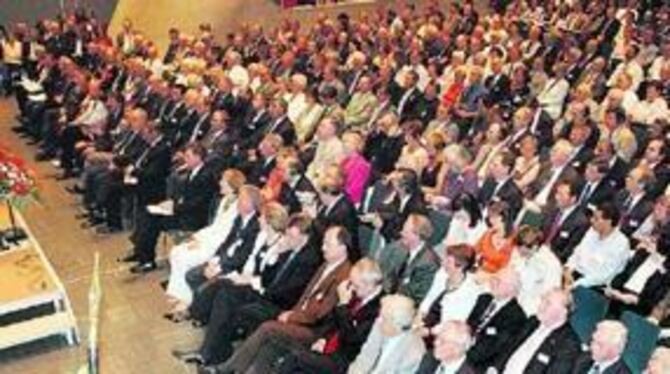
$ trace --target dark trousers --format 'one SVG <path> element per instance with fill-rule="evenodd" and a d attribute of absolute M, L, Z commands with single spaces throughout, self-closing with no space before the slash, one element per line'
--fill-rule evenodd
<path fill-rule="evenodd" d="M 228 281 L 219 282 L 218 290 L 212 303 L 210 316 L 203 342 L 199 352 L 208 363 L 220 363 L 230 357 L 233 352 L 232 344 L 235 339 L 248 335 L 265 321 L 276 317 L 282 311 L 279 307 L 264 298 L 248 286 L 237 286 Z"/>
<path fill-rule="evenodd" d="M 135 248 L 134 246 L 135 253 L 141 263 L 155 261 L 155 249 L 158 238 L 161 232 L 180 228 L 179 221 L 176 216 L 166 216 L 154 215 L 148 212 L 144 206 L 139 209 L 137 220 L 137 225 L 133 233 Z"/>
<path fill-rule="evenodd" d="M 61 153 L 61 166 L 64 170 L 69 171 L 73 169 L 77 163 L 77 155 L 75 147 L 76 143 L 84 139 L 84 136 L 80 127 L 78 126 L 68 126 L 62 130 L 60 139 Z"/>

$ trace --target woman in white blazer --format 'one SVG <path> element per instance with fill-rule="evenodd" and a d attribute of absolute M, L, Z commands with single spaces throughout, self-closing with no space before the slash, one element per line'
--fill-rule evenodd
<path fill-rule="evenodd" d="M 193 234 L 188 240 L 172 248 L 169 258 L 171 268 L 170 275 L 166 291 L 168 297 L 173 308 L 169 315 L 185 311 L 192 301 L 192 291 L 186 282 L 185 275 L 190 269 L 203 264 L 212 258 L 230 230 L 237 213 L 237 201 L 239 188 L 245 183 L 246 179 L 243 173 L 236 169 L 228 169 L 222 175 L 220 182 L 220 192 L 222 196 L 216 214 L 212 223 Z"/>

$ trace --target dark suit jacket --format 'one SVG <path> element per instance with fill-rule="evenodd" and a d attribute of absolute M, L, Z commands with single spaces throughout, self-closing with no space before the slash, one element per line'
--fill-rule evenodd
<path fill-rule="evenodd" d="M 379 179 L 371 186 L 367 188 L 361 201 L 359 208 L 359 214 L 375 213 L 385 209 L 384 207 L 393 202 L 393 201 L 386 202 L 393 190 L 393 187 L 383 179 Z"/>
<path fill-rule="evenodd" d="M 528 188 L 530 197 L 534 198 L 543 191 L 547 183 L 549 183 L 554 169 L 550 162 L 547 161 L 541 164 L 539 175 L 534 182 L 530 184 Z M 576 170 L 569 164 L 564 167 L 552 186 L 547 201 L 547 205 L 551 207 L 554 206 L 555 198 L 555 191 L 558 185 L 561 180 L 568 179 L 574 181 L 579 182 L 583 179 Z"/>
<path fill-rule="evenodd" d="M 352 243 L 358 243 L 357 237 L 358 219 L 355 208 L 351 202 L 342 194 L 330 211 L 325 207 L 321 208 L 313 222 L 314 234 L 320 246 L 323 237 L 327 229 L 331 226 L 337 225 L 345 227 L 352 237 Z M 350 259 L 355 260 L 361 257 L 359 250 L 356 246 L 352 249 L 354 253 L 350 253 Z"/>
<path fill-rule="evenodd" d="M 512 217 L 514 218 L 522 208 L 523 202 L 523 196 L 521 191 L 511 178 L 503 182 L 504 184 L 496 191 L 498 184 L 492 177 L 488 177 L 484 182 L 478 194 L 478 198 L 482 206 L 486 206 L 495 199 L 506 202 L 512 211 Z"/>
<path fill-rule="evenodd" d="M 255 245 L 256 239 L 260 230 L 259 218 L 257 212 L 243 225 L 242 217 L 238 215 L 234 220 L 232 227 L 222 244 L 217 248 L 217 253 L 222 271 L 222 276 L 233 271 L 241 271 Z"/>
<path fill-rule="evenodd" d="M 552 332 L 542 343 L 532 357 L 525 369 L 523 374 L 556 374 L 567 373 L 571 370 L 575 360 L 581 354 L 581 348 L 579 339 L 568 321 L 565 324 Z M 509 340 L 505 350 L 496 358 L 496 367 L 501 373 L 511 357 L 539 326 L 541 324 L 536 317 L 531 317 L 521 328 L 513 338 Z"/>
<path fill-rule="evenodd" d="M 170 169 L 171 163 L 171 151 L 169 146 L 166 141 L 160 141 L 159 143 L 147 150 L 146 156 L 136 162 L 136 168 L 133 172 L 138 180 L 137 191 L 138 204 L 141 206 L 158 203 L 165 199 L 166 191 L 166 179 Z"/>
<path fill-rule="evenodd" d="M 500 104 L 507 100 L 510 94 L 510 80 L 508 76 L 502 73 L 496 76 L 489 76 L 485 81 L 485 85 L 487 89 L 487 93 L 486 97 L 484 101 L 487 106 L 495 105 L 496 104 Z"/>
<path fill-rule="evenodd" d="M 309 243 L 296 252 L 285 252 L 278 258 L 277 262 L 270 271 L 263 272 L 262 279 L 262 284 L 265 289 L 263 297 L 279 307 L 283 310 L 287 310 L 294 306 L 298 300 L 299 296 L 304 292 L 305 288 L 314 275 L 321 262 L 321 257 L 320 250 L 313 245 L 313 243 Z"/>
<path fill-rule="evenodd" d="M 440 365 L 440 361 L 437 360 L 431 352 L 427 352 L 424 356 L 415 374 L 435 374 L 437 369 Z M 477 372 L 474 367 L 470 364 L 466 358 L 462 366 L 457 370 L 456 374 L 476 374 Z"/>
<path fill-rule="evenodd" d="M 247 177 L 247 182 L 259 186 L 264 185 L 271 171 L 275 168 L 276 164 L 276 158 L 268 159 L 259 157 L 254 161 L 250 161 L 244 162 L 239 165 L 239 168 L 244 171 Z"/>
<path fill-rule="evenodd" d="M 324 263 L 314 275 L 300 298 L 291 311 L 289 322 L 302 325 L 315 326 L 323 320 L 333 309 L 336 305 L 338 300 L 337 292 L 337 288 L 340 283 L 348 278 L 351 265 L 350 261 L 345 261 L 327 275 L 321 282 L 320 279 L 328 264 Z"/>
<path fill-rule="evenodd" d="M 549 243 L 551 249 L 561 262 L 565 263 L 572 253 L 574 249 L 579 243 L 590 226 L 589 220 L 583 207 L 577 206 L 563 221 L 555 234 Z M 553 223 L 557 219 L 557 215 L 561 214 L 560 210 L 557 208 L 547 213 L 543 226 L 546 239 L 548 239 Z"/>
<path fill-rule="evenodd" d="M 586 182 L 580 193 L 579 201 L 582 206 L 586 207 L 589 205 L 597 205 L 604 201 L 608 200 L 613 199 L 615 192 L 614 187 L 611 182 L 604 177 L 589 193 L 589 195 L 582 198 L 581 194 L 585 193 L 583 189 L 586 187 Z"/>
<path fill-rule="evenodd" d="M 650 314 L 652 310 L 664 296 L 670 286 L 670 275 L 665 264 L 666 273 L 656 270 L 653 274 L 646 282 L 641 292 L 637 294 L 639 301 L 637 305 L 624 304 L 615 300 L 610 300 L 610 315 L 618 317 L 624 310 L 630 310 L 640 315 L 645 316 Z M 611 283 L 611 287 L 624 293 L 629 294 L 635 294 L 633 291 L 627 290 L 624 286 L 636 272 L 649 256 L 649 252 L 645 250 L 636 250 L 634 255 L 628 262 L 622 272 L 615 276 Z"/>
<path fill-rule="evenodd" d="M 401 122 L 410 120 L 421 119 L 421 114 L 423 110 L 424 100 L 423 95 L 419 89 L 415 87 L 405 102 L 401 113 L 398 113 Z M 391 99 L 396 109 L 400 111 L 400 105 L 403 98 L 407 92 L 407 90 L 400 87 L 393 81 L 389 87 L 389 91 L 391 95 Z"/>
<path fill-rule="evenodd" d="M 538 141 L 539 148 L 544 154 L 544 151 L 549 149 L 553 143 L 553 127 L 554 123 L 552 119 L 546 111 L 540 108 L 536 110 L 541 111 L 536 124 L 534 120 L 529 126 L 531 133 L 537 137 Z M 533 120 L 535 119 L 535 115 L 534 113 Z"/>
<path fill-rule="evenodd" d="M 587 374 L 593 365 L 593 360 L 592 360 L 589 352 L 585 352 L 575 360 L 575 364 L 571 373 L 576 374 Z M 602 371 L 601 374 L 631 374 L 631 372 L 621 358 L 611 366 Z"/>
<path fill-rule="evenodd" d="M 261 129 L 266 128 L 271 119 L 269 112 L 265 109 L 259 116 L 257 111 L 253 110 L 247 112 L 243 119 L 240 127 L 241 143 L 241 148 L 248 149 L 257 147 L 261 140 L 262 135 Z"/>
<path fill-rule="evenodd" d="M 316 194 L 316 190 L 310 181 L 302 174 L 293 186 L 285 182 L 282 185 L 278 200 L 283 206 L 288 207 L 290 214 L 298 212 L 303 208 L 300 201 L 299 202 L 298 193 L 312 192 Z"/>
<path fill-rule="evenodd" d="M 184 183 L 175 200 L 174 209 L 175 216 L 179 219 L 182 229 L 195 231 L 203 227 L 208 223 L 208 217 L 209 205 L 217 190 L 215 178 L 203 167 L 192 179 L 187 178 Z"/>
<path fill-rule="evenodd" d="M 470 349 L 468 353 L 468 358 L 476 368 L 483 370 L 495 364 L 494 360 L 496 355 L 503 351 L 508 343 L 510 338 L 519 331 L 525 321 L 526 316 L 516 299 L 512 299 L 500 309 L 477 331 L 479 326 L 483 321 L 484 315 L 493 300 L 492 294 L 484 294 L 479 296 L 472 311 L 468 317 L 467 322 L 473 332 L 476 342 Z"/>
<path fill-rule="evenodd" d="M 632 206 L 625 210 L 623 204 L 630 195 L 626 190 L 622 190 L 615 196 L 615 202 L 618 206 L 620 213 L 620 219 L 619 226 L 621 231 L 628 236 L 630 236 L 638 229 L 653 210 L 653 201 L 645 194 Z"/>
<path fill-rule="evenodd" d="M 402 209 L 400 203 L 400 199 L 397 195 L 392 203 L 383 205 L 378 212 L 383 221 L 383 225 L 381 229 L 381 234 L 389 241 L 397 240 L 400 236 L 400 232 L 407 218 L 411 214 L 427 214 L 427 208 L 422 193 L 419 192 L 412 195 Z"/>
<path fill-rule="evenodd" d="M 282 137 L 285 146 L 291 145 L 295 142 L 296 136 L 293 124 L 291 122 L 286 115 L 285 115 L 277 119 L 270 119 L 265 127 L 261 128 L 253 137 L 258 137 L 257 141 L 260 142 L 265 135 L 272 133 L 276 134 Z"/>
<path fill-rule="evenodd" d="M 347 305 L 338 305 L 330 315 L 326 323 L 329 327 L 329 331 L 319 334 L 323 337 L 328 338 L 333 332 L 337 331 L 339 339 L 339 348 L 335 354 L 341 357 L 347 362 L 352 362 L 359 353 L 362 346 L 365 342 L 379 314 L 382 294 L 380 294 L 369 301 L 357 311 L 353 313 Z"/>

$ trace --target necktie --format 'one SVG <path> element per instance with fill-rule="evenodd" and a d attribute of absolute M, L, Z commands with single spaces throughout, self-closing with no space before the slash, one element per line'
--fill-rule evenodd
<path fill-rule="evenodd" d="M 562 212 L 558 211 L 547 234 L 546 243 L 550 243 L 559 231 L 561 226 L 561 222 Z"/>
<path fill-rule="evenodd" d="M 582 192 L 579 202 L 580 205 L 584 205 L 588 200 L 590 196 L 592 187 L 592 185 L 591 183 L 587 183 Z"/>

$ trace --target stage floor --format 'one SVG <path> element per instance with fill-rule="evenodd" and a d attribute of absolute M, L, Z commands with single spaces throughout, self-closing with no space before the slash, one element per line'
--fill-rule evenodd
<path fill-rule="evenodd" d="M 43 204 L 30 206 L 24 213 L 26 221 L 67 289 L 81 333 L 82 341 L 86 341 L 87 331 L 88 295 L 95 250 L 100 251 L 103 292 L 100 338 L 101 372 L 113 374 L 150 373 L 195 373 L 194 367 L 182 364 L 171 356 L 170 351 L 174 348 L 191 347 L 200 341 L 200 332 L 187 325 L 176 325 L 165 320 L 161 316 L 167 307 L 159 283 L 167 274 L 165 269 L 146 276 L 134 276 L 129 274 L 127 267 L 116 262 L 116 258 L 124 254 L 130 245 L 125 234 L 102 237 L 80 228 L 75 216 L 78 212 L 75 198 L 65 191 L 65 186 L 71 185 L 72 181 L 58 182 L 54 178 L 58 171 L 47 162 L 36 163 L 32 161 L 37 148 L 28 145 L 11 130 L 15 123 L 16 110 L 13 99 L 4 99 L 0 100 L 0 143 L 28 161 L 38 175 Z M 63 339 L 55 338 L 0 351 L 0 373 L 42 374 L 47 373 L 73 373 L 86 362 L 85 345 L 69 347 Z"/>

